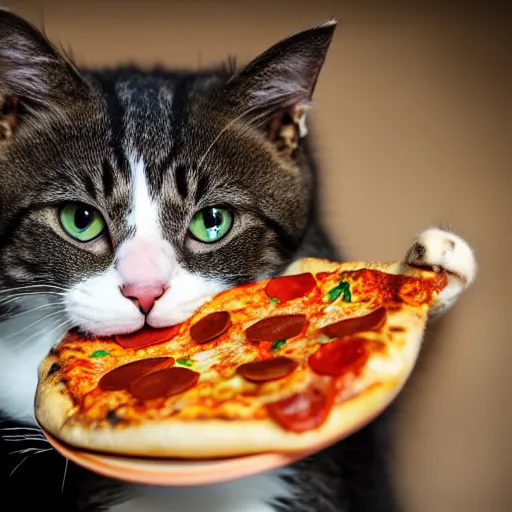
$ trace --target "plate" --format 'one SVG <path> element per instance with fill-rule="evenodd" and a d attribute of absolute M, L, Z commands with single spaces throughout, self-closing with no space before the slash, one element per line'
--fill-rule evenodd
<path fill-rule="evenodd" d="M 350 422 L 335 436 L 310 445 L 307 449 L 290 452 L 271 452 L 226 458 L 198 460 L 194 459 L 180 459 L 122 456 L 84 450 L 69 445 L 55 438 L 40 425 L 41 430 L 53 448 L 66 458 L 80 466 L 104 476 L 132 483 L 161 486 L 177 487 L 215 484 L 252 476 L 289 465 L 325 449 L 358 431 L 382 413 L 396 395 L 398 389 L 391 395 L 387 395 L 382 403 L 363 418 Z M 346 401 L 357 408 L 358 396 Z"/>
<path fill-rule="evenodd" d="M 203 460 L 185 460 L 123 457 L 79 450 L 61 442 L 42 429 L 43 433 L 53 447 L 62 455 L 76 464 L 96 473 L 108 477 L 133 483 L 164 486 L 186 486 L 214 484 L 251 476 L 290 464 L 307 456 L 318 450 L 318 447 L 310 451 L 290 454 L 268 453 L 221 459 Z"/>

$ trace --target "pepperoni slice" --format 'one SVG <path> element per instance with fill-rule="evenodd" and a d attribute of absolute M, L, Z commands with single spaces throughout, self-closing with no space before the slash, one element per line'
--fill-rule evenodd
<path fill-rule="evenodd" d="M 299 275 L 282 276 L 271 279 L 266 286 L 265 291 L 269 297 L 279 299 L 279 301 L 284 302 L 303 297 L 316 287 L 316 281 L 311 273 L 297 274 Z"/>
<path fill-rule="evenodd" d="M 179 332 L 180 325 L 175 325 L 168 328 L 156 329 L 147 327 L 134 333 L 113 336 L 114 341 L 124 348 L 132 348 L 136 349 L 151 345 L 155 345 L 161 343 L 166 342 L 175 337 Z"/>
<path fill-rule="evenodd" d="M 152 372 L 143 376 L 132 383 L 129 390 L 133 397 L 142 400 L 149 400 L 162 397 L 166 397 L 180 393 L 194 386 L 199 379 L 199 373 L 184 367 L 174 367 Z"/>
<path fill-rule="evenodd" d="M 105 374 L 100 380 L 98 386 L 105 391 L 112 391 L 128 389 L 133 381 L 138 379 L 149 372 L 173 366 L 175 360 L 171 357 L 158 357 L 145 359 L 125 364 L 114 369 Z"/>
<path fill-rule="evenodd" d="M 266 318 L 257 322 L 246 329 L 246 335 L 249 341 L 274 341 L 291 338 L 299 334 L 302 330 L 306 321 L 306 316 L 303 314 L 292 314 L 288 315 L 279 315 Z"/>
<path fill-rule="evenodd" d="M 350 371 L 356 373 L 360 371 L 366 362 L 370 355 L 371 350 L 381 346 L 378 342 L 374 342 L 363 338 L 342 338 L 324 345 L 309 357 L 309 364 L 315 373 L 322 375 L 339 376 Z"/>
<path fill-rule="evenodd" d="M 231 326 L 231 321 L 229 313 L 225 311 L 215 312 L 207 315 L 190 327 L 190 337 L 197 343 L 201 344 L 213 340 L 225 332 Z"/>
<path fill-rule="evenodd" d="M 327 418 L 332 406 L 334 398 L 334 394 L 330 388 L 327 392 L 320 389 L 314 388 L 309 388 L 304 391 L 293 395 L 284 399 L 273 403 L 267 404 L 267 410 L 270 416 L 284 429 L 298 433 L 304 432 L 319 427 Z"/>
<path fill-rule="evenodd" d="M 237 372 L 246 379 L 253 382 L 265 382 L 280 379 L 292 373 L 299 364 L 295 361 L 283 356 L 275 358 L 252 362 L 244 364 L 238 367 Z"/>
<path fill-rule="evenodd" d="M 374 330 L 378 330 L 385 323 L 387 314 L 385 307 L 381 307 L 371 313 L 360 317 L 345 319 L 326 326 L 320 329 L 322 333 L 331 338 L 340 338 L 344 336 L 353 335 L 362 332 Z"/>

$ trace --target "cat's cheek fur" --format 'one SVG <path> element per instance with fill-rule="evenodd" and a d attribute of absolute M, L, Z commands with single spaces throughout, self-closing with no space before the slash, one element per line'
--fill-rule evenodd
<path fill-rule="evenodd" d="M 163 296 L 155 302 L 155 304 L 147 317 L 147 323 L 151 326 L 157 328 L 166 327 L 180 323 L 186 320 L 202 305 L 217 293 L 229 287 L 221 281 L 198 276 L 187 271 L 181 267 L 178 267 L 170 282 Z"/>
<path fill-rule="evenodd" d="M 73 286 L 67 293 L 65 299 L 66 312 L 73 326 L 79 327 L 83 331 L 97 336 L 104 335 L 121 334 L 133 332 L 143 327 L 144 323 L 144 316 L 132 301 L 123 296 L 121 292 L 122 280 L 118 272 L 112 267 L 101 274 L 86 279 Z"/>

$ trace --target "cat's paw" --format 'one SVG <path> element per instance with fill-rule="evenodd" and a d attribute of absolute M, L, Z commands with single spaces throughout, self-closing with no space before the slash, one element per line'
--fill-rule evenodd
<path fill-rule="evenodd" d="M 467 242 L 453 233 L 436 228 L 431 228 L 422 232 L 406 253 L 404 262 L 409 265 L 430 268 L 436 271 L 446 271 L 448 278 L 448 283 L 437 298 L 430 311 L 430 316 L 436 316 L 444 312 L 454 304 L 462 291 L 473 283 L 477 272 L 477 264 L 473 250 Z"/>

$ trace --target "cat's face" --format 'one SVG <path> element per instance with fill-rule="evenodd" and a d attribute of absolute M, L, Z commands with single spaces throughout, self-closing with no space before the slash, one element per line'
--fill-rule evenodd
<path fill-rule="evenodd" d="M 311 95 L 334 27 L 326 25 L 280 43 L 233 77 L 225 71 L 200 75 L 143 74 L 131 71 L 79 75 L 31 26 L 9 14 L 0 14 L 0 106 L 0 195 L 0 289 L 22 290 L 17 296 L 27 299 L 42 296 L 65 315 L 66 326 L 96 335 L 134 332 L 146 324 L 158 328 L 185 321 L 204 301 L 225 287 L 274 274 L 293 257 L 306 228 L 311 197 L 311 175 L 300 141 L 301 114 Z"/>

